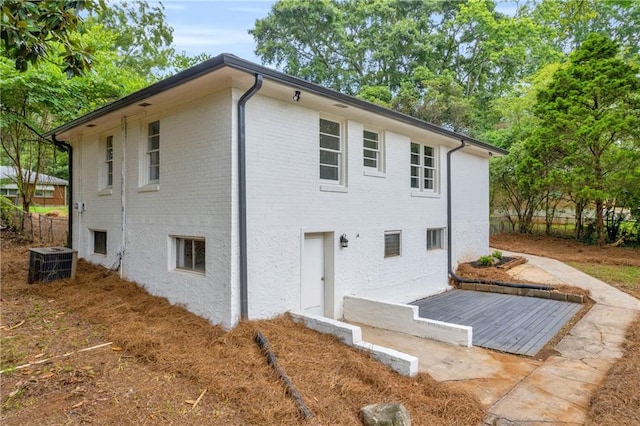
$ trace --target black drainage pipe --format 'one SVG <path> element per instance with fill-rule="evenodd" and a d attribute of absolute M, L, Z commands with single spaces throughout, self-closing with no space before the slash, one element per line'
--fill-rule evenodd
<path fill-rule="evenodd" d="M 447 152 L 447 250 L 448 274 L 451 279 L 460 283 L 469 283 L 476 284 L 495 285 L 505 287 L 542 290 L 552 290 L 554 287 L 541 285 L 506 282 L 492 280 L 478 279 L 471 279 L 460 277 L 453 271 L 452 260 L 452 190 L 451 167 L 451 158 L 452 154 L 466 146 L 465 140 L 461 140 L 461 144 L 457 147 Z"/>

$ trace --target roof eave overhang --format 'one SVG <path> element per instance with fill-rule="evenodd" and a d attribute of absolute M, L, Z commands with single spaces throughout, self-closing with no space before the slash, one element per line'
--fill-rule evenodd
<path fill-rule="evenodd" d="M 291 86 L 324 97 L 329 97 L 343 104 L 362 109 L 420 128 L 457 140 L 465 142 L 478 148 L 486 150 L 493 155 L 506 155 L 508 151 L 462 134 L 432 124 L 367 101 L 359 99 L 296 77 L 247 61 L 230 54 L 222 54 L 200 64 L 124 97 L 54 129 L 43 135 L 48 138 L 66 132 L 100 117 L 118 110 L 141 102 L 150 97 L 222 68 L 228 67 L 248 73 L 253 74 L 259 73 L 266 79 Z"/>

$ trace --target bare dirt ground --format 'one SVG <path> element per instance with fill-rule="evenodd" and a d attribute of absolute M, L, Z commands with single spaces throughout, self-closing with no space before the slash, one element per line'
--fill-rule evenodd
<path fill-rule="evenodd" d="M 4 233 L 2 237 L 2 273 L 0 334 L 1 350 L 0 398 L 2 410 L 0 421 L 3 425 L 106 424 L 189 424 L 260 425 L 283 424 L 360 425 L 359 411 L 364 405 L 381 402 L 401 402 L 408 408 L 415 425 L 478 425 L 486 413 L 475 397 L 437 382 L 424 373 L 412 378 L 403 377 L 371 359 L 367 354 L 345 346 L 332 337 L 320 334 L 294 323 L 286 315 L 267 321 L 249 321 L 228 332 L 160 298 L 151 296 L 133 283 L 120 280 L 116 274 L 80 260 L 76 279 L 43 284 L 27 285 L 28 248 Z M 281 366 L 291 379 L 314 415 L 310 421 L 302 422 L 298 409 L 252 339 L 256 330 L 265 335 Z"/>
<path fill-rule="evenodd" d="M 640 248 L 618 247 L 601 247 L 584 244 L 577 241 L 553 237 L 517 234 L 500 234 L 491 236 L 491 245 L 496 248 L 552 258 L 565 262 L 585 262 L 600 264 L 617 265 L 640 266 Z"/>

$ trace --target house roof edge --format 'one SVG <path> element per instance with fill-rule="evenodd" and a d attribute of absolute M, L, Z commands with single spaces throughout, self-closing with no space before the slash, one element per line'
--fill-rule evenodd
<path fill-rule="evenodd" d="M 421 128 L 455 139 L 460 140 L 480 148 L 486 149 L 496 154 L 507 154 L 508 151 L 460 133 L 455 132 L 402 113 L 390 109 L 319 85 L 243 59 L 228 53 L 224 53 L 124 97 L 68 122 L 43 134 L 47 138 L 66 131 L 109 113 L 130 105 L 204 75 L 226 66 L 249 73 L 260 73 L 267 79 L 296 87 L 321 96 L 332 98 L 347 105 L 363 109 Z"/>

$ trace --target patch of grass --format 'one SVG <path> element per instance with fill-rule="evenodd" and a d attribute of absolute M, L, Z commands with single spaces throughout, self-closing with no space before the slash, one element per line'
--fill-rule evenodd
<path fill-rule="evenodd" d="M 30 212 L 39 214 L 44 215 L 51 213 L 55 214 L 56 212 L 58 216 L 68 216 L 68 208 L 65 206 L 45 206 L 31 205 L 30 208 Z"/>
<path fill-rule="evenodd" d="M 23 407 L 20 403 L 20 399 L 24 393 L 25 388 L 20 388 L 15 391 L 10 393 L 6 399 L 2 402 L 2 408 L 7 411 L 17 410 Z"/>
<path fill-rule="evenodd" d="M 16 364 L 23 360 L 25 356 L 24 352 L 14 344 L 12 339 L 2 338 L 0 341 L 0 347 L 2 347 L 2 350 L 0 354 L 0 370 L 7 368 L 7 365 L 12 364 Z"/>
<path fill-rule="evenodd" d="M 636 297 L 640 297 L 640 267 L 623 265 L 612 265 L 600 264 L 589 262 L 566 262 L 570 265 L 602 281 L 615 286 L 628 293 Z"/>

